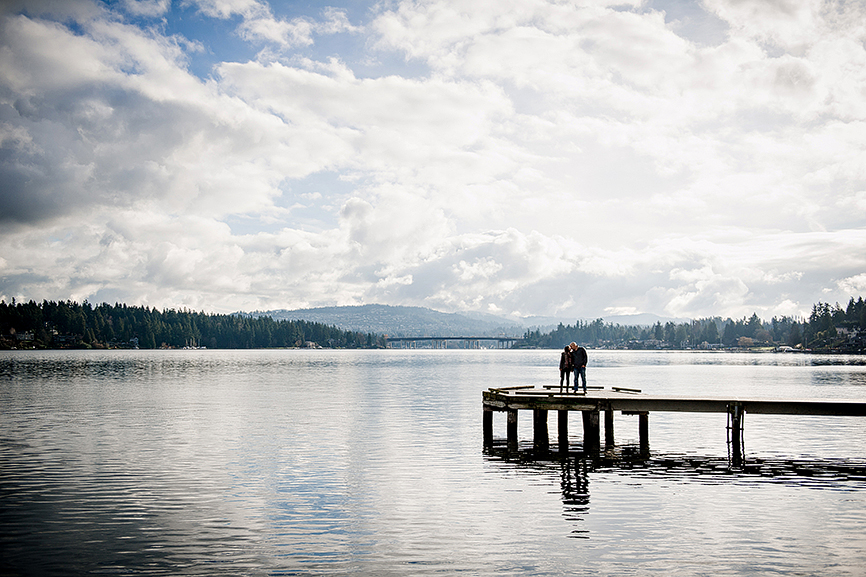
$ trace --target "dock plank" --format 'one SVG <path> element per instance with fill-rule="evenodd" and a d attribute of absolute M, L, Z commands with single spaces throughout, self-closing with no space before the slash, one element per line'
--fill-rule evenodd
<path fill-rule="evenodd" d="M 727 413 L 731 406 L 740 406 L 746 413 L 833 416 L 866 416 L 866 399 L 782 399 L 762 398 L 654 395 L 618 387 L 611 391 L 595 390 L 587 394 L 563 393 L 553 392 L 543 388 L 511 388 L 507 391 L 499 392 L 492 390 L 484 392 L 484 403 L 495 403 L 499 406 L 517 409 L 551 409 L 554 403 L 561 410 L 609 410 L 629 412 L 704 412 Z"/>

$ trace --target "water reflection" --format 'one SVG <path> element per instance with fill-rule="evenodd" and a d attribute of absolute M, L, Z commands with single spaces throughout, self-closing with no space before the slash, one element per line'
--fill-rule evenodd
<path fill-rule="evenodd" d="M 552 576 L 580 572 L 588 574 L 707 574 L 854 575 L 866 565 L 862 538 L 866 517 L 863 463 L 799 458 L 809 454 L 865 456 L 866 424 L 862 419 L 820 419 L 750 415 L 746 430 L 752 454 L 742 469 L 731 469 L 725 457 L 724 416 L 653 415 L 653 453 L 641 454 L 633 422 L 618 416 L 621 444 L 599 447 L 593 460 L 583 453 L 578 426 L 565 453 L 532 451 L 532 419 L 521 419 L 517 452 L 507 453 L 503 418 L 494 423 L 500 442 L 481 455 L 480 388 L 548 381 L 553 351 L 296 351 L 150 351 L 0 352 L 0 574 L 278 575 L 285 574 L 442 575 L 447 574 Z M 854 366 L 804 366 L 806 356 L 597 352 L 592 377 L 607 387 L 628 383 L 657 394 L 724 394 L 790 397 L 863 398 L 866 369 Z"/>
<path fill-rule="evenodd" d="M 583 519 L 589 511 L 590 494 L 589 489 L 589 475 L 591 464 L 588 459 L 564 459 L 560 464 L 560 480 L 562 492 L 563 508 L 563 516 L 568 520 L 574 522 L 575 528 L 568 536 L 574 538 L 589 538 L 589 531 L 581 526 Z"/>
<path fill-rule="evenodd" d="M 650 482 L 676 486 L 694 483 L 705 485 L 753 487 L 766 484 L 781 485 L 798 488 L 850 492 L 866 491 L 866 461 L 839 460 L 770 458 L 753 458 L 737 467 L 732 465 L 729 459 L 719 457 L 681 454 L 658 454 L 646 456 L 638 446 L 621 446 L 617 451 L 591 456 L 581 453 L 572 453 L 558 458 L 554 452 L 541 455 L 531 448 L 524 447 L 515 452 L 495 446 L 487 449 L 485 459 L 494 466 L 532 476 L 541 476 L 553 481 L 557 478 L 563 506 L 563 516 L 571 523 L 570 538 L 589 539 L 592 533 L 585 525 L 590 512 L 591 486 L 593 479 L 616 477 L 620 482 L 642 486 Z"/>

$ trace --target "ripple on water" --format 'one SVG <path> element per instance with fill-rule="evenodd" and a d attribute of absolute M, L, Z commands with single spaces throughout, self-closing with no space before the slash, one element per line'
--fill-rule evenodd
<path fill-rule="evenodd" d="M 521 453 L 514 458 L 482 452 L 480 391 L 492 384 L 522 384 L 552 377 L 558 351 L 479 351 L 426 353 L 393 351 L 257 351 L 127 352 L 120 354 L 50 353 L 0 357 L 0 538 L 3 574 L 26 568 L 37 574 L 142 573 L 173 575 L 367 574 L 392 575 L 466 572 L 481 575 L 562 575 L 579 568 L 590 574 L 644 573 L 675 574 L 747 574 L 754 569 L 781 574 L 855 574 L 866 562 L 862 539 L 866 513 L 863 463 L 834 457 L 863 458 L 864 425 L 843 422 L 822 429 L 807 421 L 785 421 L 783 432 L 774 421 L 746 418 L 746 466 L 733 470 L 727 462 L 723 421 L 702 435 L 693 434 L 702 421 L 654 415 L 651 424 L 651 459 L 633 461 L 627 421 L 614 460 L 534 459 L 531 453 L 531 419 L 521 420 Z M 742 390 L 832 393 L 851 399 L 861 385 L 864 368 L 856 365 L 793 366 L 787 361 L 739 357 L 735 366 L 714 365 L 709 357 L 594 353 L 593 378 L 609 383 L 625 377 L 639 387 L 669 387 L 672 393 L 700 383 L 736 382 Z"/>

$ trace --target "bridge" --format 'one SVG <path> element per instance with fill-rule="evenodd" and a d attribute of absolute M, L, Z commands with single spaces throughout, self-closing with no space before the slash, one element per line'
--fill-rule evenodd
<path fill-rule="evenodd" d="M 449 340 L 458 343 L 454 348 L 474 349 L 487 348 L 496 348 L 503 349 L 512 348 L 517 342 L 522 342 L 523 338 L 503 336 L 459 336 L 391 337 L 385 336 L 386 348 L 422 348 L 443 349 L 448 348 Z M 488 347 L 482 347 L 480 342 L 489 342 L 494 346 Z M 419 343 L 426 346 L 418 347 Z"/>

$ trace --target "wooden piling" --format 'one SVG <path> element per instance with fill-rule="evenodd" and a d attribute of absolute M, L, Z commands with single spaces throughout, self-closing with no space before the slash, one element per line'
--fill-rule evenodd
<path fill-rule="evenodd" d="M 483 442 L 485 447 L 491 447 L 493 444 L 493 411 L 486 407 L 484 407 L 483 414 Z"/>
<path fill-rule="evenodd" d="M 548 411 L 544 409 L 535 409 L 533 412 L 534 447 L 536 451 L 545 452 L 549 451 L 548 420 Z"/>
<path fill-rule="evenodd" d="M 729 428 L 729 440 L 731 452 L 731 462 L 733 466 L 738 467 L 742 466 L 743 460 L 743 445 L 742 422 L 744 413 L 740 404 L 732 403 L 728 408 L 729 419 L 730 423 Z"/>
<path fill-rule="evenodd" d="M 568 453 L 568 410 L 558 410 L 558 433 L 559 451 L 562 453 Z"/>
<path fill-rule="evenodd" d="M 515 409 L 509 409 L 507 412 L 507 445 L 509 451 L 516 451 L 518 447 L 517 437 L 518 421 L 518 411 Z"/>
<path fill-rule="evenodd" d="M 599 414 L 599 410 L 582 411 L 584 431 L 584 452 L 597 452 L 600 446 L 600 437 Z"/>
<path fill-rule="evenodd" d="M 608 448 L 614 446 L 614 412 L 609 408 L 605 410 L 604 424 L 605 426 L 605 446 Z"/>
<path fill-rule="evenodd" d="M 640 453 L 645 456 L 649 456 L 649 412 L 638 412 L 639 422 L 639 435 Z"/>

